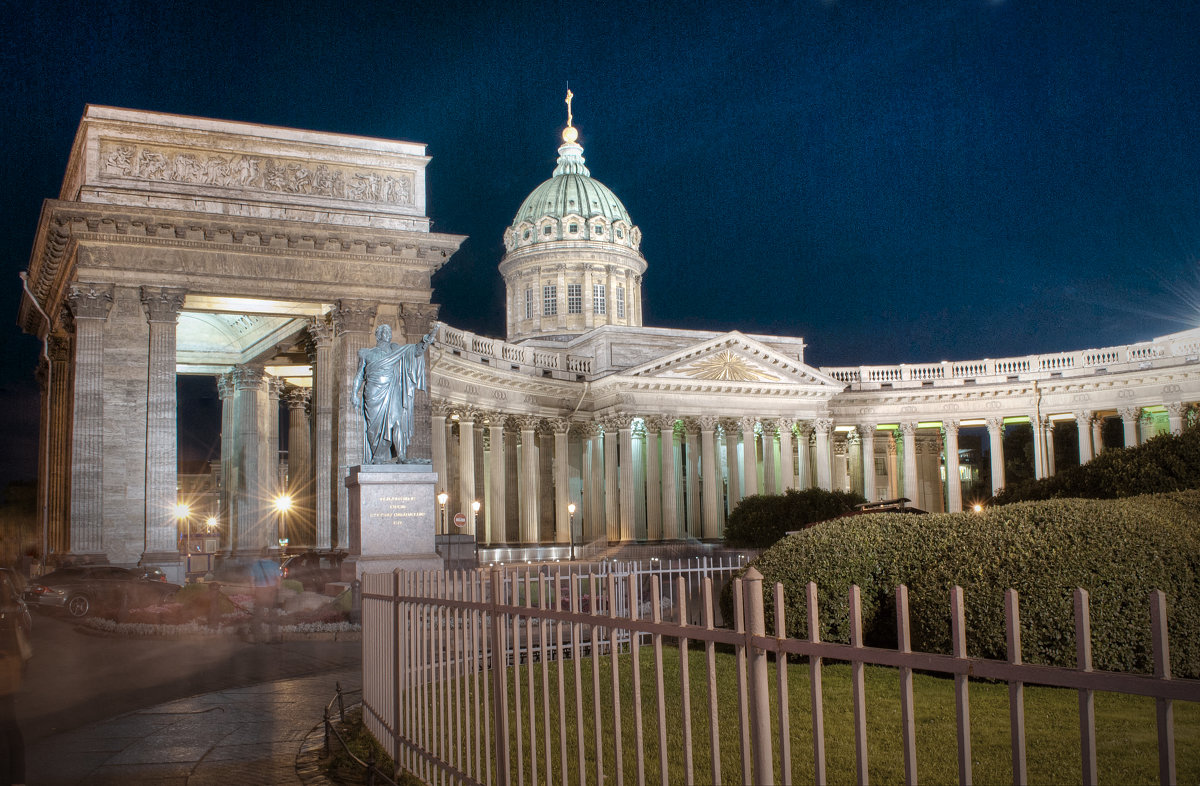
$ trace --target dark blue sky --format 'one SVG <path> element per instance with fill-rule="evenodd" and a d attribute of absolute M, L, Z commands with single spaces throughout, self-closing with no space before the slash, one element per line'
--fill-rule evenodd
<path fill-rule="evenodd" d="M 1189 2 L 940 2 L 502 3 L 107 2 L 3 4 L 7 23 L 0 35 L 0 88 L 3 98 L 0 204 L 8 241 L 1 252 L 0 313 L 9 314 L 0 357 L 0 396 L 19 457 L 34 437 L 33 374 L 39 343 L 15 329 L 19 271 L 26 267 L 41 201 L 57 194 L 80 114 L 91 103 L 410 140 L 429 144 L 428 205 L 436 229 L 471 236 L 433 283 L 446 322 L 502 336 L 501 234 L 522 200 L 553 168 L 567 82 L 576 95 L 575 117 L 591 173 L 617 193 L 643 232 L 645 319 L 651 325 L 801 335 L 814 365 L 913 362 L 1005 356 L 1125 343 L 1200 325 L 1200 4 Z"/>

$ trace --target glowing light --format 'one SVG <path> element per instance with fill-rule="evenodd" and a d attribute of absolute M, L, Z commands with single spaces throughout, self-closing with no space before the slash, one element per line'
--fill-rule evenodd
<path fill-rule="evenodd" d="M 206 522 L 207 526 L 210 530 L 216 528 L 218 524 L 218 519 L 214 516 L 209 516 Z"/>
<path fill-rule="evenodd" d="M 281 495 L 275 499 L 274 505 L 276 510 L 281 513 L 287 513 L 292 507 L 293 502 L 291 497 L 287 495 Z"/>
<path fill-rule="evenodd" d="M 182 519 L 187 519 L 190 515 L 190 507 L 185 503 L 178 503 L 175 509 L 177 518 Z"/>
<path fill-rule="evenodd" d="M 472 511 L 477 514 L 481 508 L 481 502 L 478 500 L 474 500 L 471 504 Z"/>
<path fill-rule="evenodd" d="M 568 504 L 568 513 L 573 516 L 576 511 L 576 506 L 573 502 Z"/>
<path fill-rule="evenodd" d="M 981 513 L 983 510 L 983 504 L 977 503 L 972 506 L 972 510 L 976 513 Z"/>
<path fill-rule="evenodd" d="M 447 503 L 449 496 L 447 492 L 443 491 L 438 494 L 437 498 L 439 505 L 444 507 Z"/>

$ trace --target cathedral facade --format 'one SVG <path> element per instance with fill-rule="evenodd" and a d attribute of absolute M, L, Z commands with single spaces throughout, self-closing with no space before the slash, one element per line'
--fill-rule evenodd
<path fill-rule="evenodd" d="M 504 235 L 505 339 L 476 335 L 441 323 L 429 354 L 429 394 L 419 398 L 416 455 L 430 457 L 447 500 L 438 525 L 442 533 L 470 535 L 482 548 L 527 558 L 563 555 L 577 546 L 719 540 L 728 514 L 743 496 L 810 487 L 853 490 L 870 499 L 905 497 L 920 509 L 957 511 L 1006 484 L 1005 433 L 1025 435 L 1031 476 L 1051 476 L 1062 463 L 1086 462 L 1107 444 L 1133 444 L 1183 427 L 1200 395 L 1200 328 L 1124 346 L 998 359 L 850 367 L 811 367 L 803 338 L 643 326 L 641 232 L 617 196 L 591 175 L 569 120 L 554 171 L 520 206 Z M 52 554 L 169 565 L 179 557 L 175 374 L 211 375 L 223 401 L 217 518 L 224 552 L 234 555 L 273 544 L 281 532 L 321 550 L 347 546 L 345 476 L 364 450 L 349 388 L 357 349 L 371 345 L 377 324 L 396 325 L 397 340 L 416 341 L 437 322 L 429 276 L 450 258 L 464 238 L 429 231 L 422 145 L 89 106 L 79 129 L 61 195 L 44 206 L 19 316 L 23 329 L 46 340 L 40 482 Z M 282 472 L 278 460 L 280 406 L 288 408 L 288 460 Z M 284 523 L 270 501 L 285 494 L 299 503 Z"/>

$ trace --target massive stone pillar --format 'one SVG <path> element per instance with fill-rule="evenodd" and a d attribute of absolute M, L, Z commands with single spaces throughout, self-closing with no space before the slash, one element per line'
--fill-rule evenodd
<path fill-rule="evenodd" d="M 647 540 L 652 541 L 661 541 L 663 537 L 662 508 L 662 487 L 661 483 L 662 465 L 660 430 L 654 417 L 644 419 L 646 440 L 646 496 Z"/>
<path fill-rule="evenodd" d="M 797 426 L 797 488 L 802 490 L 812 487 L 812 456 L 813 426 L 811 422 L 800 422 Z"/>
<path fill-rule="evenodd" d="M 832 468 L 831 439 L 833 428 L 833 420 L 825 419 L 814 420 L 814 429 L 816 436 L 815 462 L 816 466 L 817 486 L 822 489 L 832 490 Z"/>
<path fill-rule="evenodd" d="M 1043 419 L 1043 427 L 1045 446 L 1045 459 L 1046 473 L 1047 477 L 1051 477 L 1056 474 L 1055 435 L 1055 422 L 1047 417 Z"/>
<path fill-rule="evenodd" d="M 621 541 L 628 542 L 636 539 L 634 510 L 635 490 L 635 480 L 632 432 L 633 416 L 628 414 L 618 414 L 611 420 L 617 430 L 619 442 L 618 470 L 619 484 L 618 494 L 619 498 L 619 526 L 617 530 Z"/>
<path fill-rule="evenodd" d="M 1124 447 L 1132 447 L 1139 444 L 1138 435 L 1138 423 L 1141 413 L 1141 407 L 1125 407 L 1120 410 L 1120 416 L 1122 420 L 1124 431 Z"/>
<path fill-rule="evenodd" d="M 233 542 L 236 554 L 251 555 L 269 543 L 266 525 L 268 516 L 265 504 L 267 490 L 261 487 L 262 475 L 260 464 L 265 436 L 261 430 L 262 422 L 260 400 L 265 384 L 264 374 L 261 368 L 250 366 L 239 366 L 234 369 L 237 428 L 234 451 L 236 486 L 234 490 L 234 514 L 231 524 Z"/>
<path fill-rule="evenodd" d="M 279 403 L 283 392 L 283 380 L 267 373 L 263 406 L 263 431 L 266 435 L 265 446 L 260 466 L 262 470 L 262 486 L 268 494 L 268 505 L 272 508 L 276 507 L 285 490 L 284 478 L 281 474 L 279 425 L 280 421 Z M 269 545 L 275 548 L 282 531 L 282 526 L 287 513 L 276 512 L 274 526 L 275 536 Z"/>
<path fill-rule="evenodd" d="M 781 417 L 778 421 L 780 452 L 782 493 L 796 487 L 795 454 L 793 438 L 794 419 Z"/>
<path fill-rule="evenodd" d="M 586 540 L 593 541 L 605 536 L 604 511 L 605 511 L 604 490 L 602 429 L 600 424 L 590 420 L 583 425 L 586 441 L 587 490 L 585 494 L 585 505 L 587 529 Z"/>
<path fill-rule="evenodd" d="M 701 442 L 702 512 L 703 521 L 700 536 L 706 540 L 715 540 L 721 537 L 718 498 L 718 488 L 719 468 L 716 456 L 715 441 L 715 430 L 718 424 L 717 418 L 710 416 L 702 416 L 698 419 Z"/>
<path fill-rule="evenodd" d="M 907 497 L 916 505 L 920 497 L 918 482 L 918 469 L 916 455 L 916 423 L 909 421 L 900 423 L 903 445 L 903 475 L 902 496 Z"/>
<path fill-rule="evenodd" d="M 289 412 L 288 429 L 288 479 L 287 492 L 292 500 L 292 510 L 288 517 L 289 532 L 286 536 L 291 543 L 306 546 L 313 546 L 312 497 L 313 481 L 311 460 L 310 427 L 308 411 L 312 389 L 290 386 L 284 390 Z"/>
<path fill-rule="evenodd" d="M 476 411 L 469 407 L 459 407 L 458 412 L 459 445 L 458 454 L 458 510 L 452 512 L 462 512 L 467 518 L 467 526 L 460 532 L 475 536 L 474 526 L 473 503 L 476 499 L 475 466 L 475 425 Z M 451 532 L 459 532 L 454 527 Z"/>
<path fill-rule="evenodd" d="M 675 540 L 679 538 L 679 519 L 677 501 L 678 497 L 676 484 L 674 430 L 675 417 L 670 414 L 647 418 L 647 430 L 657 430 L 659 435 L 660 452 L 658 456 L 660 463 L 661 535 L 661 540 Z"/>
<path fill-rule="evenodd" d="M 876 489 L 875 440 L 876 423 L 867 423 L 857 426 L 861 442 L 861 459 L 863 479 L 863 496 L 869 503 L 878 500 Z"/>
<path fill-rule="evenodd" d="M 863 480 L 865 476 L 863 458 L 861 450 L 861 437 L 857 430 L 850 430 L 845 435 L 847 471 L 847 486 L 849 491 L 859 494 L 863 494 Z"/>
<path fill-rule="evenodd" d="M 499 413 L 490 413 L 487 417 L 490 447 L 489 458 L 489 483 L 487 527 L 484 543 L 501 543 L 506 541 L 506 520 L 505 481 L 506 475 L 504 437 L 504 424 L 505 416 Z"/>
<path fill-rule="evenodd" d="M 605 534 L 609 543 L 620 541 L 620 512 L 618 456 L 618 428 L 615 420 L 607 417 L 602 424 L 604 429 L 603 440 L 604 462 Z"/>
<path fill-rule="evenodd" d="M 1185 408 L 1182 401 L 1170 401 L 1165 404 L 1168 416 L 1168 424 L 1170 433 L 1176 435 L 1182 434 L 1183 429 Z"/>
<path fill-rule="evenodd" d="M 692 417 L 681 420 L 684 431 L 684 459 L 686 463 L 684 473 L 686 477 L 685 491 L 686 497 L 686 517 L 685 536 L 690 537 L 699 537 L 701 525 L 700 510 L 701 491 L 699 480 L 699 438 L 698 425 Z"/>
<path fill-rule="evenodd" d="M 103 504 L 102 473 L 103 451 L 103 381 L 104 325 L 113 304 L 114 286 L 78 283 L 71 286 L 66 298 L 75 323 L 75 358 L 70 507 L 70 553 L 78 555 L 99 554 L 103 547 Z"/>
<path fill-rule="evenodd" d="M 539 490 L 538 486 L 539 474 L 538 450 L 536 444 L 536 432 L 541 419 L 533 416 L 521 416 L 516 419 L 519 429 L 521 441 L 521 464 L 519 472 L 520 542 L 524 545 L 537 544 L 539 536 L 539 512 L 538 508 Z"/>
<path fill-rule="evenodd" d="M 1074 413 L 1077 429 L 1079 460 L 1080 465 L 1085 464 L 1093 458 L 1093 448 L 1091 423 L 1093 416 L 1090 411 L 1079 411 Z"/>
<path fill-rule="evenodd" d="M 349 550 L 349 520 L 348 493 L 343 482 L 348 475 L 350 466 L 361 465 L 365 459 L 365 437 L 361 414 L 355 409 L 353 388 L 358 359 L 358 350 L 375 345 L 373 331 L 378 303 L 358 300 L 338 300 L 331 313 L 334 334 L 332 350 L 337 381 L 335 386 L 334 427 L 337 439 L 337 461 L 333 487 L 336 500 L 336 516 L 335 523 L 337 548 Z"/>
<path fill-rule="evenodd" d="M 991 471 L 992 491 L 993 497 L 1005 486 L 1003 435 L 1004 422 L 1002 417 L 993 417 L 986 420 L 989 437 L 989 447 Z"/>
<path fill-rule="evenodd" d="M 1029 418 L 1031 428 L 1034 452 L 1034 467 L 1036 480 L 1048 477 L 1046 458 L 1046 438 L 1045 421 L 1034 415 Z"/>
<path fill-rule="evenodd" d="M 737 431 L 739 422 L 729 419 L 721 420 L 721 426 L 724 433 L 726 456 L 728 508 L 730 513 L 741 500 L 741 484 L 738 459 L 737 455 L 738 441 Z"/>
<path fill-rule="evenodd" d="M 895 499 L 903 495 L 901 472 L 899 462 L 899 455 L 900 449 L 899 445 L 900 439 L 896 430 L 888 431 L 888 436 L 885 446 L 886 457 L 887 489 L 886 499 Z"/>
<path fill-rule="evenodd" d="M 553 481 L 555 521 L 555 540 L 559 543 L 570 543 L 572 539 L 568 506 L 570 501 L 569 421 L 564 418 L 554 418 L 550 423 L 553 433 Z"/>
<path fill-rule="evenodd" d="M 73 384 L 70 365 L 70 338 L 64 335 L 52 335 L 48 341 L 50 378 L 47 393 L 47 411 L 43 415 L 48 418 L 49 443 L 46 449 L 46 472 L 39 475 L 40 482 L 46 484 L 38 501 L 45 500 L 48 526 L 47 540 L 49 553 L 60 554 L 69 551 L 69 540 L 71 460 L 71 421 Z"/>
<path fill-rule="evenodd" d="M 334 414 L 335 371 L 332 352 L 332 327 L 329 321 L 322 317 L 309 321 L 308 332 L 310 337 L 309 356 L 313 371 L 313 386 L 311 399 L 312 421 L 312 452 L 315 541 L 316 549 L 324 551 L 332 548 L 333 518 L 336 494 L 335 483 L 341 485 L 336 473 L 336 456 L 333 426 Z"/>
<path fill-rule="evenodd" d="M 148 382 L 147 395 L 145 521 L 145 550 L 141 559 L 147 564 L 179 561 L 178 539 L 177 440 L 176 359 L 176 331 L 179 312 L 185 297 L 185 290 L 143 286 L 140 290 L 149 325 Z"/>
<path fill-rule="evenodd" d="M 1104 450 L 1103 437 L 1103 430 L 1104 418 L 1094 414 L 1091 420 L 1093 455 L 1098 455 Z"/>
<path fill-rule="evenodd" d="M 775 455 L 775 441 L 776 423 L 771 420 L 762 420 L 763 475 L 763 493 L 772 495 L 779 494 L 776 478 Z"/>
<path fill-rule="evenodd" d="M 945 437 L 945 467 L 947 487 L 947 512 L 962 512 L 962 486 L 959 471 L 959 446 L 958 442 L 959 430 L 959 422 L 954 420 L 945 420 L 943 424 Z"/>
<path fill-rule="evenodd" d="M 444 492 L 449 493 L 448 486 L 446 437 L 446 421 L 451 409 L 444 401 L 434 400 L 431 404 L 431 437 L 432 469 L 438 475 L 437 487 L 435 495 Z M 447 500 L 446 516 L 441 515 L 443 511 L 439 508 L 435 530 L 436 534 L 446 534 L 449 526 L 449 509 Z"/>
<path fill-rule="evenodd" d="M 756 419 L 752 417 L 742 417 L 739 422 L 742 434 L 743 459 L 742 470 L 743 496 L 751 496 L 759 493 L 758 482 L 757 455 L 755 432 Z"/>
<path fill-rule="evenodd" d="M 230 372 L 217 376 L 218 395 L 222 405 L 221 424 L 221 458 L 219 504 L 219 520 L 220 524 L 219 547 L 226 557 L 233 548 L 232 537 L 235 505 L 235 490 L 237 482 L 237 470 L 235 458 L 235 451 L 237 424 L 234 374 Z"/>

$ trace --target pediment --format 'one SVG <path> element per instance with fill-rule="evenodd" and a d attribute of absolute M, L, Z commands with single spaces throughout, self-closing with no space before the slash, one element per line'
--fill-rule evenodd
<path fill-rule="evenodd" d="M 845 386 L 817 370 L 783 354 L 737 331 L 733 331 L 673 352 L 623 372 L 622 376 L 630 377 L 696 381 L 705 383 L 756 384 L 801 384 L 821 387 L 828 386 L 840 390 Z"/>

